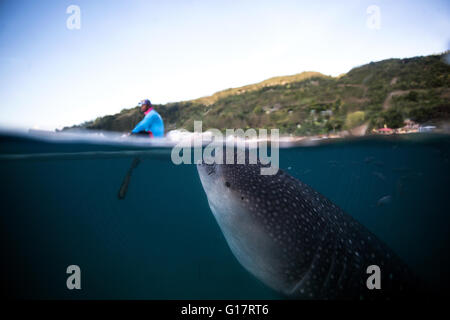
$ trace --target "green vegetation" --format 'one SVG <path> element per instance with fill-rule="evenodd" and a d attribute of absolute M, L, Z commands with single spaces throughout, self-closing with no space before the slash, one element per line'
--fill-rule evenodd
<path fill-rule="evenodd" d="M 166 130 L 181 129 L 193 130 L 193 120 L 203 120 L 203 130 L 210 128 L 279 128 L 282 134 L 308 135 L 328 133 L 351 128 L 367 122 L 370 128 L 387 126 L 394 128 L 402 126 L 404 119 L 408 118 L 421 123 L 442 121 L 450 119 L 450 66 L 444 62 L 444 54 L 404 59 L 392 59 L 374 62 L 353 69 L 345 75 L 334 78 L 315 72 L 306 72 L 291 76 L 272 78 L 256 84 L 226 90 L 199 99 L 154 106 L 166 122 Z M 138 107 L 130 109 L 126 109 L 115 115 L 105 116 L 78 126 L 93 129 L 120 131 L 130 131 L 142 118 Z"/>
<path fill-rule="evenodd" d="M 363 111 L 354 111 L 356 112 L 349 113 L 346 118 L 345 125 L 346 128 L 350 129 L 362 124 L 365 118 L 365 112 Z"/>

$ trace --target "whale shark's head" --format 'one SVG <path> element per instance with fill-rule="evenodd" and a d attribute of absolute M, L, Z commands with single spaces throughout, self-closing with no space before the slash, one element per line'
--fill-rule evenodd
<path fill-rule="evenodd" d="M 218 164 L 215 162 L 209 165 L 205 161 L 197 165 L 198 170 L 201 181 L 208 198 L 209 203 L 217 219 L 225 220 L 229 220 L 230 216 L 234 216 L 243 212 L 249 205 L 249 191 L 256 185 L 257 181 L 253 181 L 255 177 L 259 176 L 260 164 L 248 164 L 249 153 L 247 148 L 244 153 L 238 153 L 236 148 L 232 158 L 231 164 Z M 225 149 L 220 157 L 223 163 L 227 163 L 227 157 Z M 238 156 L 243 161 L 247 164 L 238 164 Z"/>
<path fill-rule="evenodd" d="M 261 168 L 266 168 L 270 166 L 261 164 L 257 155 L 252 153 L 248 148 L 244 149 L 235 148 L 230 161 L 225 149 L 219 157 L 222 159 L 221 164 L 214 163 L 209 164 L 204 161 L 197 165 L 200 178 L 203 186 L 207 194 L 210 204 L 220 207 L 227 206 L 227 203 L 244 207 L 249 207 L 252 201 L 257 201 L 261 200 L 258 196 L 264 196 L 267 190 L 261 190 L 261 186 L 270 181 L 270 177 L 261 175 Z"/>
<path fill-rule="evenodd" d="M 277 252 L 274 242 L 268 235 L 264 226 L 264 218 L 255 214 L 254 209 L 259 206 L 262 199 L 257 200 L 251 195 L 253 181 L 253 177 L 259 176 L 259 167 L 255 165 L 198 164 L 197 169 L 211 209 L 232 251 L 240 263 L 255 276 L 275 289 L 283 290 L 277 278 L 277 259 L 273 257 L 273 252 Z"/>
<path fill-rule="evenodd" d="M 258 278 L 271 287 L 280 292 L 287 293 L 295 286 L 304 271 L 301 267 L 292 270 L 294 265 L 298 265 L 298 258 L 302 255 L 297 251 L 303 248 L 296 242 L 298 227 L 293 215 L 295 209 L 292 205 L 292 189 L 286 189 L 282 182 L 287 176 L 281 170 L 274 176 L 261 175 L 261 164 L 207 164 L 203 163 L 196 166 L 211 209 L 231 249 L 238 260 L 243 266 Z"/>
<path fill-rule="evenodd" d="M 249 150 L 245 148 L 245 152 L 239 153 L 235 148 L 234 158 L 231 164 L 218 164 L 216 163 L 208 164 L 204 161 L 197 165 L 199 175 L 211 208 L 220 225 L 227 224 L 228 228 L 235 224 L 242 225 L 242 219 L 251 219 L 248 223 L 258 227 L 265 221 L 264 217 L 268 212 L 271 201 L 265 201 L 270 193 L 270 181 L 275 177 L 261 175 L 261 168 L 268 166 L 262 164 L 258 161 L 254 164 L 249 164 Z M 223 163 L 227 162 L 225 152 L 223 152 Z"/>
<path fill-rule="evenodd" d="M 213 210 L 217 209 L 216 217 L 226 219 L 226 216 L 217 216 L 218 215 L 232 215 L 241 214 L 250 205 L 249 200 L 250 190 L 252 190 L 252 177 L 258 175 L 259 168 L 255 165 L 240 165 L 204 164 L 204 163 L 197 166 L 200 178 L 208 199 L 209 203 Z"/>
<path fill-rule="evenodd" d="M 220 207 L 222 202 L 225 197 L 229 199 L 233 198 L 232 193 L 231 184 L 229 180 L 225 174 L 225 169 L 223 166 L 216 164 L 207 164 L 203 163 L 197 165 L 197 167 L 200 179 L 207 196 L 209 204 L 215 206 Z"/>

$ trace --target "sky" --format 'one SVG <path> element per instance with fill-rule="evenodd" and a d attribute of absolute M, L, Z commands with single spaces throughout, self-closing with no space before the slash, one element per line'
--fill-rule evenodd
<path fill-rule="evenodd" d="M 156 104 L 200 98 L 224 89 L 255 83 L 274 76 L 295 74 L 304 71 L 315 71 L 334 76 L 348 72 L 352 67 L 389 58 L 400 58 L 441 53 L 450 48 L 450 1 L 405 1 L 399 0 L 373 1 L 203 1 L 73 0 L 69 1 L 27 0 L 1 1 L 0 3 L 0 127 L 17 128 L 36 128 L 50 130 L 80 123 L 136 106 L 141 99 L 148 98 Z M 71 4 L 77 6 L 80 11 L 66 11 Z"/>

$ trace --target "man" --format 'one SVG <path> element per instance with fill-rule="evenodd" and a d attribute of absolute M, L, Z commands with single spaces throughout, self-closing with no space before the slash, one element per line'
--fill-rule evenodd
<path fill-rule="evenodd" d="M 153 108 L 151 104 L 150 100 L 146 99 L 140 102 L 141 110 L 145 115 L 143 120 L 141 120 L 131 132 L 132 135 L 141 134 L 149 135 L 149 137 L 153 137 L 157 138 L 164 137 L 164 126 L 163 121 L 161 117 Z M 125 199 L 125 198 L 129 184 L 130 183 L 133 170 L 138 166 L 141 161 L 139 157 L 135 157 L 122 183 L 118 193 L 118 199 Z"/>
<path fill-rule="evenodd" d="M 140 121 L 132 131 L 131 134 L 147 134 L 151 137 L 164 137 L 164 124 L 162 119 L 160 115 L 153 108 L 149 99 L 145 99 L 140 102 L 141 110 L 145 115 L 144 119 Z"/>

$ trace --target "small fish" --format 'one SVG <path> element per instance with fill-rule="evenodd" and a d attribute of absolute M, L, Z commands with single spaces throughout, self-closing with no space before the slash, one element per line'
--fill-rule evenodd
<path fill-rule="evenodd" d="M 393 198 L 389 195 L 386 195 L 382 197 L 377 201 L 377 206 L 387 205 L 387 204 L 391 203 L 392 199 Z"/>
<path fill-rule="evenodd" d="M 378 172 L 373 172 L 373 176 L 374 175 L 380 179 L 384 181 L 386 181 L 386 178 L 382 173 Z"/>
<path fill-rule="evenodd" d="M 403 172 L 407 172 L 412 170 L 405 167 L 399 167 L 397 168 L 396 168 L 391 169 L 395 172 L 401 172 L 399 173 Z"/>
<path fill-rule="evenodd" d="M 399 179 L 397 182 L 396 189 L 397 189 L 397 193 L 400 197 L 401 196 L 403 195 L 404 185 L 402 179 Z"/>
<path fill-rule="evenodd" d="M 375 166 L 382 167 L 384 166 L 384 163 L 380 161 L 377 161 L 373 163 Z"/>
<path fill-rule="evenodd" d="M 413 172 L 409 173 L 400 177 L 400 178 L 402 181 L 413 180 L 419 178 L 423 176 L 423 173 L 421 172 Z"/>
<path fill-rule="evenodd" d="M 366 157 L 364 160 L 365 163 L 369 163 L 373 161 L 375 158 L 371 156 L 370 157 Z"/>
<path fill-rule="evenodd" d="M 335 166 L 339 163 L 335 160 L 332 160 L 328 161 L 328 164 L 332 165 L 330 166 Z"/>

